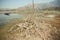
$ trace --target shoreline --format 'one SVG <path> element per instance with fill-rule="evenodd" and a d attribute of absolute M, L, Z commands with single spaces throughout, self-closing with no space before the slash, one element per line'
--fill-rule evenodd
<path fill-rule="evenodd" d="M 59 32 L 60 34 L 60 19 L 52 18 L 53 19 L 45 18 L 43 17 L 47 15 L 43 14 L 45 15 L 42 14 L 44 16 L 40 16 L 41 14 L 35 14 L 29 13 L 31 14 L 22 14 L 24 17 L 20 20 L 15 20 L 14 22 L 14 19 L 12 23 L 9 24 L 11 25 L 7 25 L 7 28 L 3 28 L 0 33 L 1 37 L 1 40 L 56 40 L 60 40 L 60 37 L 59 39 L 60 35 Z M 14 27 L 12 27 L 13 25 Z M 60 18 L 60 17 L 59 16 L 59 18 Z M 16 26 L 14 26 L 14 25 L 15 25 Z M 4 35 L 3 36 L 3 34 L 4 34 Z M 4 39 L 4 38 L 5 38 L 6 39 Z"/>

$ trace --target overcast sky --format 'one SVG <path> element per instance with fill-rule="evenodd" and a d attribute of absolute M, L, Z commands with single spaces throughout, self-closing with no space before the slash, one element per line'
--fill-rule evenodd
<path fill-rule="evenodd" d="M 0 0 L 0 8 L 8 8 L 12 9 L 20 7 L 28 4 L 32 3 L 32 0 Z M 35 3 L 45 3 L 53 1 L 54 0 L 35 0 Z"/>

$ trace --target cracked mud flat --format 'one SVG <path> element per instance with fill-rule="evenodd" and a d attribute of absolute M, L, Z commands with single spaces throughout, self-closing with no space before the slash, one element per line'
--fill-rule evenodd
<path fill-rule="evenodd" d="M 26 17 L 19 21 L 20 22 L 14 25 L 13 24 L 13 28 L 11 25 L 11 27 L 6 29 L 5 27 L 5 30 L 1 29 L 1 34 L 4 34 L 2 35 L 1 35 L 0 40 L 60 40 L 60 18 L 59 20 L 60 16 L 59 18 L 49 18 L 39 17 L 39 16 L 35 14 L 31 14 L 27 16 Z M 3 30 L 3 31 L 2 32 L 2 30 Z"/>

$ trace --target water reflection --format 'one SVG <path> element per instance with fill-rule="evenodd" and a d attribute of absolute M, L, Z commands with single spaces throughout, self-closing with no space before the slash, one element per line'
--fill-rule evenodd
<path fill-rule="evenodd" d="M 17 14 L 13 14 L 15 13 L 7 15 L 3 14 L 0 14 L 0 26 L 4 25 L 7 21 L 8 22 L 13 19 L 17 18 L 21 18 L 21 15 Z"/>

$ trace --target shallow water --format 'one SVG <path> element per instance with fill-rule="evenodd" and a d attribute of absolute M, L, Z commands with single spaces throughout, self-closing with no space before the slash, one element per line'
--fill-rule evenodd
<path fill-rule="evenodd" d="M 16 14 L 12 13 L 10 15 L 6 15 L 1 13 L 0 16 L 0 26 L 2 26 L 6 23 L 11 21 L 13 19 L 20 19 L 21 17 L 21 15 L 20 14 Z"/>

